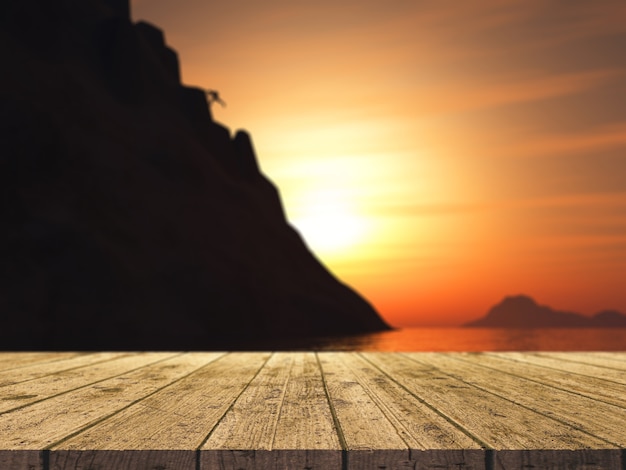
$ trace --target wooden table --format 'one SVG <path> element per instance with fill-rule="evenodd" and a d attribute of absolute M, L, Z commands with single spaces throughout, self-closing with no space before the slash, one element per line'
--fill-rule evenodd
<path fill-rule="evenodd" d="M 364 469 L 381 470 L 432 469 L 626 469 L 626 353 L 520 353 L 228 352 L 140 352 L 56 353 L 0 352 L 0 469 L 144 470 L 269 469 L 328 470 Z"/>

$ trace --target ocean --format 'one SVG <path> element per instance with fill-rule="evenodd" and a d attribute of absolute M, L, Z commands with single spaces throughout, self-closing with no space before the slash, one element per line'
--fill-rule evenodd
<path fill-rule="evenodd" d="M 513 329 L 485 328 L 404 328 L 385 332 L 336 338 L 323 338 L 308 346 L 307 349 L 325 351 L 331 350 L 338 351 L 513 351 L 626 351 L 626 328 L 569 328 Z"/>

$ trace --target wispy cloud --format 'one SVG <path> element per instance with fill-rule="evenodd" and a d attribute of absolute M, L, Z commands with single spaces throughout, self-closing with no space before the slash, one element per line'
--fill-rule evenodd
<path fill-rule="evenodd" d="M 508 80 L 501 80 L 497 82 L 476 82 L 465 80 L 440 84 L 416 90 L 414 97 L 414 104 L 418 113 L 425 114 L 457 113 L 481 109 L 493 108 L 506 105 L 536 101 L 574 94 L 600 86 L 610 81 L 624 76 L 626 71 L 618 69 L 607 69 L 561 74 L 555 74 L 523 79 L 513 77 Z"/>
<path fill-rule="evenodd" d="M 518 142 L 513 146 L 509 145 L 505 148 L 497 149 L 494 152 L 517 157 L 543 157 L 549 155 L 557 155 L 583 153 L 592 153 L 599 150 L 626 146 L 626 121 L 589 129 L 575 133 L 564 133 L 547 135 L 530 138 Z"/>

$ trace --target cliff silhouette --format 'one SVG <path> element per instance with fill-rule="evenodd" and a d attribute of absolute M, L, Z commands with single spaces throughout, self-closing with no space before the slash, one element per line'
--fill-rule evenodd
<path fill-rule="evenodd" d="M 177 54 L 166 43 L 162 30 L 145 22 L 131 22 L 128 0 L 4 0 L 0 21 L 0 54 L 4 66 L 0 79 L 0 180 L 3 229 L 0 233 L 0 348 L 5 350 L 186 349 L 244 348 L 324 335 L 352 334 L 389 328 L 367 301 L 337 279 L 314 257 L 298 234 L 286 221 L 277 189 L 260 171 L 250 135 L 244 131 L 234 133 L 214 120 L 204 89 L 182 85 Z"/>
<path fill-rule="evenodd" d="M 573 312 L 566 312 L 554 310 L 550 307 L 537 304 L 531 297 L 523 295 L 505 297 L 499 304 L 491 308 L 483 318 L 466 323 L 464 326 L 471 327 L 527 328 L 544 328 L 548 327 L 565 328 L 573 328 L 578 327 L 589 328 L 626 327 L 626 315 L 616 311 L 608 310 L 600 312 L 591 317 Z"/>

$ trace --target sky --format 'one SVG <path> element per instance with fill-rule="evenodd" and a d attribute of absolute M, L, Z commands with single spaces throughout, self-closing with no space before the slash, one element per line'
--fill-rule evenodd
<path fill-rule="evenodd" d="M 289 220 L 320 259 L 336 276 L 365 296 L 392 326 L 455 326 L 481 316 L 505 296 L 524 293 L 553 308 L 591 314 L 606 308 L 626 312 L 626 4 L 625 0 L 264 0 L 231 0 L 222 2 L 201 0 L 131 0 L 132 19 L 148 21 L 164 30 L 167 44 L 178 52 L 184 84 L 218 90 L 227 106 L 213 106 L 214 119 L 231 129 L 250 131 L 261 169 L 279 188 Z"/>

